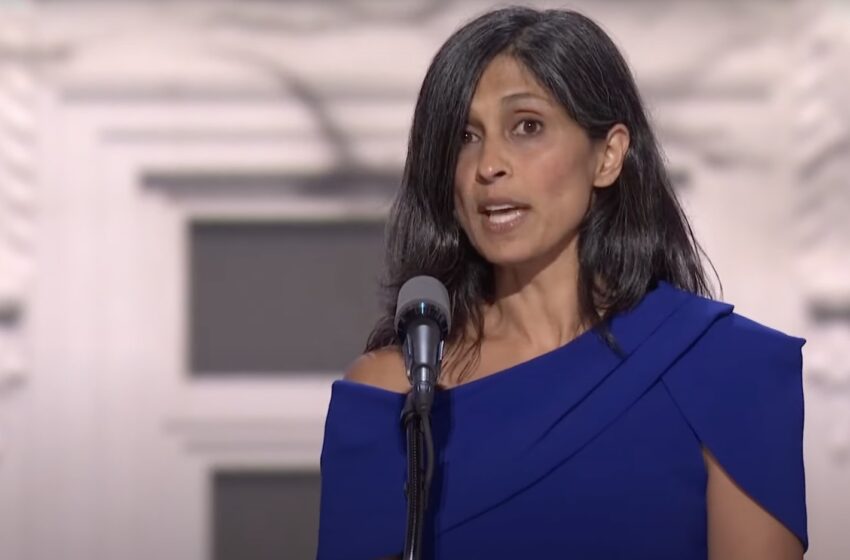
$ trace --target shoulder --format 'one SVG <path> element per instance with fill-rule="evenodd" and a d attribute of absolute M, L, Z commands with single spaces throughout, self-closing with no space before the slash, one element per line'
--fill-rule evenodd
<path fill-rule="evenodd" d="M 411 388 L 406 376 L 404 361 L 399 346 L 389 346 L 366 353 L 360 356 L 351 363 L 345 373 L 344 378 L 349 381 L 377 387 L 390 391 L 401 393 L 407 392 Z"/>
<path fill-rule="evenodd" d="M 750 365 L 762 364 L 772 369 L 799 370 L 801 366 L 801 349 L 806 341 L 770 327 L 737 313 L 731 313 L 719 319 L 706 334 L 701 344 L 704 351 L 711 352 L 717 361 L 731 363 L 746 363 Z"/>
<path fill-rule="evenodd" d="M 802 402 L 802 347 L 806 341 L 762 324 L 737 313 L 730 312 L 716 318 L 701 336 L 684 352 L 673 366 L 662 375 L 663 380 L 680 398 L 703 403 L 711 396 L 728 408 L 736 401 L 743 407 L 753 409 L 754 400 L 766 406 L 783 402 L 787 405 Z M 714 301 L 700 298 L 707 305 L 712 305 Z"/>
<path fill-rule="evenodd" d="M 732 313 L 718 321 L 717 327 L 718 333 L 727 338 L 734 340 L 742 340 L 753 343 L 781 346 L 791 345 L 799 346 L 806 341 L 785 333 L 737 313 Z"/>
<path fill-rule="evenodd" d="M 805 344 L 805 340 L 785 333 L 736 312 L 733 305 L 690 293 L 683 294 L 690 305 L 697 309 L 697 313 L 716 317 L 699 341 L 693 349 L 711 352 L 713 358 L 719 360 L 739 358 L 744 355 L 759 356 L 767 360 L 794 361 L 800 356 L 800 348 Z"/>
<path fill-rule="evenodd" d="M 707 330 L 662 376 L 662 380 L 685 417 L 707 441 L 722 441 L 735 449 L 734 453 L 745 452 L 752 441 L 763 441 L 770 437 L 777 445 L 782 438 L 790 448 L 796 449 L 801 441 L 804 407 L 802 339 L 784 333 L 736 313 L 730 313 L 717 319 Z"/>
<path fill-rule="evenodd" d="M 678 389 L 703 395 L 715 392 L 740 396 L 757 394 L 766 391 L 765 395 L 779 391 L 784 398 L 799 397 L 801 393 L 803 361 L 802 348 L 806 341 L 756 321 L 733 311 L 731 305 L 694 295 L 690 295 L 699 315 L 701 309 L 708 310 L 722 304 L 728 312 L 716 315 L 704 333 L 686 349 L 675 365 L 663 375 L 664 381 Z"/>

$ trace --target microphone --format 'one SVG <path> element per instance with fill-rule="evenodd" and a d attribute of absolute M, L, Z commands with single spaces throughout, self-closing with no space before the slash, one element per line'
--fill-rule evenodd
<path fill-rule="evenodd" d="M 427 415 L 432 405 L 437 381 L 439 377 L 445 341 L 449 332 L 451 319 L 448 289 L 436 278 L 422 275 L 411 278 L 402 285 L 398 295 L 395 319 L 395 328 L 401 342 L 408 378 L 412 387 L 413 405 L 419 414 Z"/>

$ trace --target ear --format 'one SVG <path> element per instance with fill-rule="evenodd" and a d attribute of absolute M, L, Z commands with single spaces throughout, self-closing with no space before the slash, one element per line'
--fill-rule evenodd
<path fill-rule="evenodd" d="M 605 139 L 598 144 L 598 150 L 597 164 L 594 177 L 593 186 L 602 188 L 611 186 L 620 175 L 630 141 L 630 134 L 628 128 L 619 122 L 609 130 Z"/>

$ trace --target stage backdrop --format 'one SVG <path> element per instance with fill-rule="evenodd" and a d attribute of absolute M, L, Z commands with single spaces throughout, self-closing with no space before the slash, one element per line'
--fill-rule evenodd
<path fill-rule="evenodd" d="M 0 3 L 0 558 L 8 560 L 245 560 L 312 557 L 315 544 L 319 452 L 330 383 L 360 351 L 375 314 L 383 220 L 400 174 L 415 94 L 431 56 L 455 26 L 491 6 L 486 2 L 435 0 L 219 2 L 7 0 Z M 580 1 L 569 3 L 599 20 L 623 47 L 649 104 L 682 199 L 725 287 L 724 297 L 746 315 L 806 339 L 807 458 L 812 560 L 850 558 L 850 290 L 850 108 L 850 9 L 846 2 L 822 0 L 723 1 Z"/>

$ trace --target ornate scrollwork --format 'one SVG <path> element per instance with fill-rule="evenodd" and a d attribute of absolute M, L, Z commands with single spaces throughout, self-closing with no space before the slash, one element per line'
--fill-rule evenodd
<path fill-rule="evenodd" d="M 27 370 L 25 355 L 24 330 L 33 264 L 33 241 L 36 182 L 36 81 L 31 62 L 28 56 L 34 41 L 31 13 L 22 9 L 4 11 L 0 26 L 0 272 L 0 369 L 0 394 L 20 384 Z"/>
<path fill-rule="evenodd" d="M 829 445 L 837 460 L 850 461 L 850 259 L 847 254 L 850 243 L 850 203 L 848 177 L 850 173 L 850 113 L 846 103 L 846 79 L 850 57 L 850 41 L 845 32 L 850 19 L 837 5 L 814 3 L 807 6 L 802 18 L 796 46 L 797 60 L 793 61 L 792 100 L 795 110 L 793 157 L 798 197 L 794 219 L 798 229 L 798 263 L 805 296 L 809 303 L 809 321 L 806 374 L 807 383 L 829 409 L 830 423 Z"/>

